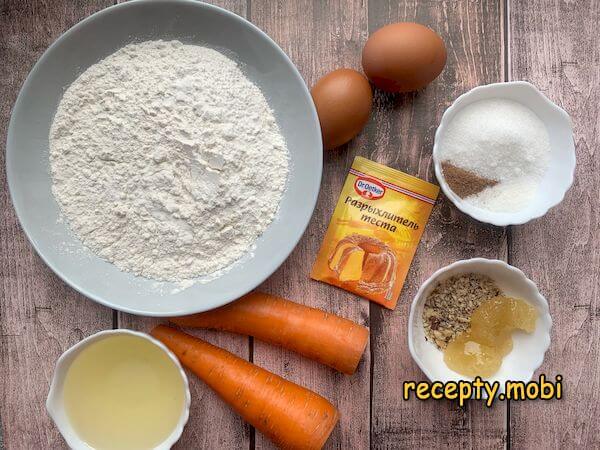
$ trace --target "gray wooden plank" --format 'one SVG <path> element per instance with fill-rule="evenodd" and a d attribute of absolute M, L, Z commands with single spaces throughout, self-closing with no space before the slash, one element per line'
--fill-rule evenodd
<path fill-rule="evenodd" d="M 245 449 L 250 447 L 255 431 L 248 425 L 199 380 L 191 372 L 187 371 L 192 397 L 189 420 L 184 430 L 182 437 L 174 447 L 182 449 L 199 448 Z M 250 358 L 249 338 L 226 333 L 220 333 L 200 330 L 186 331 L 205 340 L 230 351 L 246 359 Z M 122 313 L 118 313 L 118 321 L 119 327 L 142 330 L 148 333 L 156 324 L 165 322 L 165 320 L 146 318 Z M 206 3 L 216 4 L 245 18 L 246 15 L 246 0 L 210 0 Z"/>
<path fill-rule="evenodd" d="M 403 401 L 400 396 L 402 382 L 406 380 L 424 380 L 425 376 L 412 360 L 407 347 L 407 327 L 410 304 L 419 286 L 433 271 L 456 260 L 477 256 L 504 259 L 506 255 L 506 230 L 481 224 L 464 216 L 441 194 L 440 200 L 434 209 L 395 311 L 391 312 L 372 305 L 371 310 L 371 327 L 373 374 L 371 441 L 373 448 L 500 448 L 505 441 L 506 407 L 502 403 L 490 409 L 475 401 L 461 408 L 455 403 L 447 401 Z M 431 160 L 434 133 L 444 110 L 457 96 L 477 85 L 503 80 L 501 12 L 499 1 L 452 1 L 454 2 L 369 1 L 369 31 L 372 32 L 386 24 L 401 21 L 410 21 L 425 24 L 438 32 L 446 44 L 448 55 L 447 65 L 441 76 L 422 92 L 395 96 L 378 93 L 376 97 L 376 112 L 369 128 L 365 156 L 436 183 Z"/>
<path fill-rule="evenodd" d="M 600 3 L 588 0 L 573 2 L 534 0 L 527 2 L 509 2 L 509 45 L 511 57 L 510 79 L 530 81 L 571 115 L 574 127 L 577 157 L 575 183 L 562 203 L 540 219 L 513 229 L 511 246 L 509 250 L 510 262 L 521 269 L 536 283 L 549 302 L 553 321 L 550 349 L 541 368 L 533 377 L 543 373 L 552 379 L 559 373 L 563 376 L 565 396 L 562 400 L 511 402 L 511 446 L 516 449 L 541 448 L 600 448 L 600 437 L 596 424 L 600 409 L 600 288 L 600 176 L 599 140 L 600 95 L 598 91 L 600 76 L 600 38 L 597 30 L 600 19 Z"/>
<path fill-rule="evenodd" d="M 360 70 L 360 53 L 366 37 L 367 13 L 364 3 L 358 0 L 320 2 L 307 1 L 287 2 L 251 1 L 251 20 L 271 36 L 295 63 L 309 87 L 320 77 L 332 70 L 343 67 L 350 67 Z M 309 273 L 323 238 L 351 162 L 355 155 L 363 152 L 366 141 L 364 135 L 342 148 L 325 152 L 322 184 L 317 206 L 307 230 L 295 250 L 278 271 L 262 285 L 261 289 L 310 306 L 322 308 L 368 326 L 368 303 L 345 291 L 309 279 Z M 327 448 L 369 448 L 369 383 L 370 361 L 368 348 L 356 374 L 352 376 L 344 375 L 287 351 L 282 350 L 254 340 L 254 362 L 282 376 L 317 392 L 328 398 L 341 412 L 340 425 L 335 429 L 326 445 Z M 256 435 L 256 448 L 272 448 L 261 435 Z"/>
<path fill-rule="evenodd" d="M 4 444 L 9 449 L 62 448 L 65 444 L 45 412 L 45 399 L 56 360 L 61 353 L 82 338 L 99 330 L 113 327 L 111 310 L 92 303 L 67 286 L 51 272 L 34 252 L 19 226 L 9 198 L 4 169 L 0 172 L 0 313 L 0 405 Z M 28 72 L 47 46 L 72 25 L 95 11 L 113 3 L 108 0 L 89 1 L 79 5 L 67 0 L 48 2 L 13 0 L 4 0 L 0 6 L 0 99 L 0 140 L 2 147 L 0 154 L 0 166 L 4 167 L 6 134 L 12 106 Z"/>

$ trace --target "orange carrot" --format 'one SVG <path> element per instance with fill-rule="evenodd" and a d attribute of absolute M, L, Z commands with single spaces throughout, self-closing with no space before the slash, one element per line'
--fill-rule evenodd
<path fill-rule="evenodd" d="M 253 292 L 226 306 L 207 312 L 186 316 L 171 318 L 172 322 L 184 327 L 207 328 L 227 331 L 252 336 L 260 340 L 289 349 L 348 374 L 354 374 L 367 344 L 369 332 L 367 328 L 348 320 L 321 310 L 302 305 L 265 293 Z"/>
<path fill-rule="evenodd" d="M 284 449 L 319 449 L 323 446 L 339 419 L 339 414 L 336 408 L 323 397 L 305 388 L 288 381 L 229 352 L 178 330 L 160 324 L 150 333 L 173 351 L 183 365 L 191 370 L 210 387 L 243 418 L 277 445 Z"/>

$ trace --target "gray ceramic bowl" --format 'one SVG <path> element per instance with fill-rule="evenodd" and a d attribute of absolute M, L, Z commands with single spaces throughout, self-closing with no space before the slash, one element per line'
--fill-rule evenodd
<path fill-rule="evenodd" d="M 156 316 L 181 315 L 208 310 L 225 304 L 249 292 L 276 270 L 295 247 L 310 220 L 319 191 L 322 169 L 322 146 L 318 118 L 308 90 L 293 63 L 269 37 L 251 23 L 223 9 L 193 1 L 177 0 L 133 1 L 114 6 L 92 15 L 65 33 L 44 53 L 27 78 L 14 107 L 8 131 L 6 164 L 9 187 L 14 206 L 23 228 L 34 247 L 49 267 L 71 286 L 92 299 L 109 307 L 136 314 Z M 255 250 L 220 278 L 181 290 L 175 285 L 136 277 L 93 255 L 72 234 L 65 223 L 59 222 L 59 209 L 51 191 L 48 152 L 48 134 L 52 119 L 63 92 L 86 68 L 131 42 L 156 39 L 177 39 L 186 43 L 203 44 L 223 51 L 242 63 L 245 72 L 264 92 L 288 144 L 291 160 L 291 171 L 278 216 L 258 241 Z"/>

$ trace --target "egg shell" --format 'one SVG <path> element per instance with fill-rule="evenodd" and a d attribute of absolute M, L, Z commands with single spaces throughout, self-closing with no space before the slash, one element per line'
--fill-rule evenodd
<path fill-rule="evenodd" d="M 373 33 L 367 41 L 363 49 L 362 58 L 362 64 L 364 72 L 374 85 L 385 91 L 392 92 L 407 92 L 421 89 L 433 81 L 442 71 L 446 62 L 446 48 L 440 36 L 426 26 L 417 23 L 403 22 L 387 25 Z"/>
<path fill-rule="evenodd" d="M 324 149 L 330 149 L 338 147 L 354 138 L 362 129 L 368 120 L 372 105 L 372 89 L 364 75 L 352 69 L 345 68 L 336 70 L 320 78 L 310 91 L 318 114 L 322 132 Z"/>

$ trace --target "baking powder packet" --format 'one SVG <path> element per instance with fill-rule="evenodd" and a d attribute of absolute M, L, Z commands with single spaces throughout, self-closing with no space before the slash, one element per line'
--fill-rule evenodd
<path fill-rule="evenodd" d="M 331 221 L 311 273 L 311 278 L 337 286 L 378 303 L 390 309 L 394 309 L 419 242 L 439 192 L 438 186 L 361 157 L 356 157 L 347 177 Z"/>

